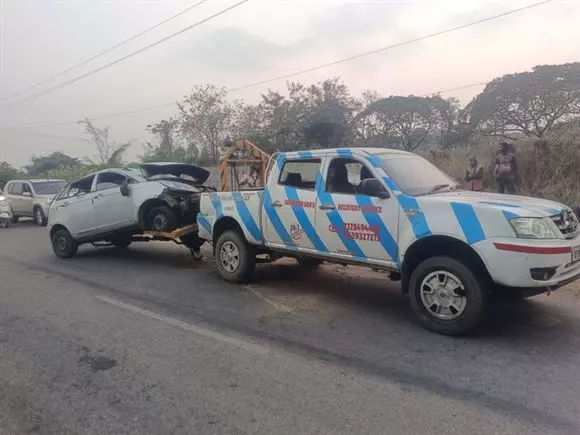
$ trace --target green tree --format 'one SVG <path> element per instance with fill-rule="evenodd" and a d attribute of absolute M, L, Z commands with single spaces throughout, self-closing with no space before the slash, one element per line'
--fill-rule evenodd
<path fill-rule="evenodd" d="M 13 179 L 23 178 L 23 174 L 18 170 L 11 166 L 8 162 L 4 161 L 0 161 L 0 188 L 2 190 L 7 182 Z"/>
<path fill-rule="evenodd" d="M 61 152 L 54 152 L 47 156 L 33 156 L 29 165 L 25 167 L 28 176 L 35 177 L 50 171 L 62 167 L 77 166 L 81 164 L 78 159 L 69 156 Z"/>
<path fill-rule="evenodd" d="M 557 123 L 567 121 L 580 115 L 580 62 L 559 65 L 546 65 L 533 67 L 532 71 L 506 75 L 490 82 L 481 93 L 468 105 L 469 121 L 473 130 L 485 135 L 508 136 L 512 133 L 522 133 L 530 137 L 541 137 Z"/>
<path fill-rule="evenodd" d="M 132 144 L 132 141 L 128 141 L 124 143 L 120 144 L 114 142 L 109 139 L 109 127 L 101 128 L 94 126 L 90 120 L 87 118 L 80 122 L 85 125 L 85 134 L 88 138 L 86 139 L 95 146 L 97 152 L 96 156 L 96 160 L 90 159 L 91 164 L 96 164 L 110 166 L 118 166 L 122 165 L 123 155 Z"/>

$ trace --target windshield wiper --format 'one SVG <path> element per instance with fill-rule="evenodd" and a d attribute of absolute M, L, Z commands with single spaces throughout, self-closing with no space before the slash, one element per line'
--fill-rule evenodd
<path fill-rule="evenodd" d="M 451 186 L 450 184 L 438 184 L 434 186 L 433 186 L 428 193 L 428 194 L 437 192 L 438 191 L 442 190 Z"/>

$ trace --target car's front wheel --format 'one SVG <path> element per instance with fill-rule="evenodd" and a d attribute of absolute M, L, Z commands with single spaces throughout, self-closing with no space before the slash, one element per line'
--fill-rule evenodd
<path fill-rule="evenodd" d="M 154 231 L 161 232 L 169 232 L 175 230 L 178 226 L 179 222 L 175 212 L 168 206 L 164 205 L 153 208 L 148 214 L 147 223 L 147 229 Z"/>
<path fill-rule="evenodd" d="M 251 247 L 239 232 L 233 230 L 229 230 L 220 235 L 217 241 L 215 249 L 215 253 L 219 272 L 223 278 L 231 282 L 242 283 L 248 281 L 251 277 L 255 269 L 255 254 L 251 251 Z"/>
<path fill-rule="evenodd" d="M 35 211 L 34 212 L 35 222 L 40 226 L 46 226 L 47 224 L 47 220 L 42 209 L 40 207 L 36 207 Z"/>
<path fill-rule="evenodd" d="M 464 335 L 476 328 L 483 318 L 488 304 L 489 295 L 485 283 L 478 273 L 460 262 L 450 257 L 441 256 L 427 259 L 420 263 L 412 273 L 409 282 L 409 292 L 411 307 L 423 325 L 428 329 L 446 335 Z"/>
<path fill-rule="evenodd" d="M 53 249 L 57 257 L 65 259 L 72 258 L 76 253 L 78 248 L 78 244 L 74 240 L 70 234 L 66 229 L 62 228 L 56 231 L 53 235 L 51 240 Z"/>

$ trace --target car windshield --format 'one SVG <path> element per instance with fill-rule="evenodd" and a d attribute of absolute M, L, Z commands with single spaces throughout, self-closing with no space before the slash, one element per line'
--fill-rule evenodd
<path fill-rule="evenodd" d="M 457 189 L 458 185 L 455 181 L 435 166 L 422 157 L 415 155 L 404 155 L 378 154 L 381 159 L 381 167 L 404 194 L 415 196 Z"/>
<path fill-rule="evenodd" d="M 37 195 L 53 195 L 58 193 L 67 183 L 64 181 L 45 181 L 43 182 L 34 182 L 32 183 L 34 191 Z"/>

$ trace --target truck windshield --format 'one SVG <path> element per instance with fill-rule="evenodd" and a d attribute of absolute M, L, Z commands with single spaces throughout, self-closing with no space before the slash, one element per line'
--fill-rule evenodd
<path fill-rule="evenodd" d="M 32 183 L 34 191 L 37 195 L 53 195 L 58 193 L 68 182 L 62 181 L 47 181 L 45 182 L 34 182 Z"/>
<path fill-rule="evenodd" d="M 381 159 L 381 167 L 404 194 L 415 196 L 453 190 L 457 189 L 458 185 L 455 181 L 435 166 L 420 156 L 414 155 L 404 155 L 378 154 Z"/>

